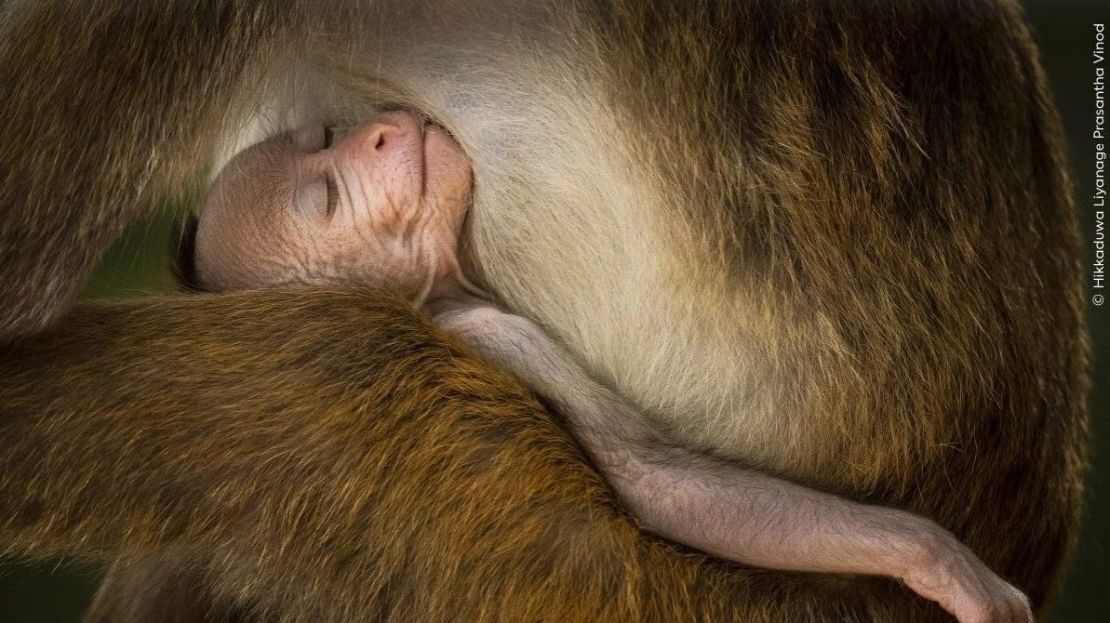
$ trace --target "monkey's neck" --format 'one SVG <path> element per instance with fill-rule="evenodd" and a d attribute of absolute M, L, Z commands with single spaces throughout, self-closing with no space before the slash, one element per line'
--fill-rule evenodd
<path fill-rule="evenodd" d="M 468 277 L 457 253 L 454 249 L 445 252 L 441 249 L 431 260 L 427 282 L 414 301 L 415 306 L 429 308 L 436 301 L 458 301 L 467 300 L 472 303 L 480 301 L 489 302 L 492 297 Z"/>
<path fill-rule="evenodd" d="M 435 315 L 454 309 L 487 305 L 494 305 L 486 293 L 463 281 L 453 278 L 439 280 L 432 288 L 423 302 L 417 302 L 417 306 Z"/>

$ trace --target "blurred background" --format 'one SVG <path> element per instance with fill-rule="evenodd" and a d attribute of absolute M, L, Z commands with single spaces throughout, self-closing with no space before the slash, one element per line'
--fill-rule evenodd
<path fill-rule="evenodd" d="M 1094 76 L 1091 52 L 1094 38 L 1093 23 L 1110 23 L 1110 0 L 1024 0 L 1024 5 L 1041 48 L 1042 62 L 1048 74 L 1068 135 L 1077 209 L 1084 236 L 1087 268 L 1093 260 L 1092 236 L 1095 215 L 1090 204 L 1094 166 L 1092 130 L 1094 101 L 1091 83 Z M 1110 535 L 1110 419 L 1105 416 L 1110 408 L 1110 305 L 1088 309 L 1094 352 L 1094 391 L 1091 397 L 1093 463 L 1087 479 L 1087 503 L 1083 531 L 1073 567 L 1047 619 L 1055 623 L 1103 623 L 1110 620 L 1110 557 L 1106 551 Z M 73 560 L 33 562 L 0 558 L 0 622 L 23 623 L 66 623 L 79 621 L 98 584 L 101 569 Z M 174 289 L 166 264 L 173 222 L 168 213 L 138 225 L 110 252 L 86 291 L 87 298 L 127 296 L 162 292 Z"/>

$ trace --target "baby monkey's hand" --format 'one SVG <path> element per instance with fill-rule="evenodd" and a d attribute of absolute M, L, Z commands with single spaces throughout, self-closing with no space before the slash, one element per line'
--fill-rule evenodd
<path fill-rule="evenodd" d="M 937 603 L 963 623 L 1029 623 L 1035 620 L 1027 597 L 1019 590 L 995 574 L 967 547 L 948 532 L 931 521 L 915 517 L 921 525 L 901 560 L 895 564 L 901 566 L 901 571 L 896 574 L 907 586 L 918 594 Z"/>

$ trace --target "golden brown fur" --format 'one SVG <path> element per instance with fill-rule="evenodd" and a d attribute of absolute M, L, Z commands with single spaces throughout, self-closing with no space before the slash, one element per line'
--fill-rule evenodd
<path fill-rule="evenodd" d="M 479 189 L 471 232 L 473 260 L 502 299 L 541 322 L 680 441 L 831 491 L 903 507 L 939 520 L 1042 607 L 1075 538 L 1085 450 L 1086 346 L 1081 317 L 1077 241 L 1057 124 L 1021 13 L 1009 2 L 647 3 L 615 0 L 510 15 L 509 35 L 534 22 L 548 25 L 531 57 L 512 45 L 468 52 L 493 76 L 488 95 L 464 73 L 461 89 L 481 101 L 466 109 L 440 93 L 440 74 L 415 75 L 403 95 L 438 115 L 472 152 Z M 291 620 L 507 621 L 936 620 L 943 615 L 891 582 L 755 571 L 723 565 L 646 538 L 617 510 L 568 437 L 515 382 L 480 363 L 398 302 L 376 293 L 303 290 L 78 306 L 47 331 L 6 349 L 0 364 L 0 538 L 13 551 L 43 556 L 65 551 L 108 559 L 167 555 L 185 563 L 214 617 L 237 606 Z M 244 76 L 272 76 L 276 52 L 329 69 L 345 91 L 322 109 L 386 97 L 373 80 L 436 57 L 417 48 L 372 56 L 374 12 L 227 3 L 162 14 L 100 2 L 63 15 L 37 4 L 17 4 L 0 32 L 0 84 L 13 85 L 0 117 L 0 261 L 0 330 L 16 336 L 51 320 L 122 225 L 196 168 L 264 86 Z M 99 602 L 101 617 L 142 607 L 141 567 L 122 568 Z M 487 26 L 418 2 L 428 21 L 389 27 L 446 29 L 436 41 L 445 47 Z M 545 152 L 522 140 L 491 150 L 490 128 L 506 135 L 558 136 Z M 319 42 L 355 40 L 351 60 Z M 302 35 L 328 33 L 301 50 Z"/>

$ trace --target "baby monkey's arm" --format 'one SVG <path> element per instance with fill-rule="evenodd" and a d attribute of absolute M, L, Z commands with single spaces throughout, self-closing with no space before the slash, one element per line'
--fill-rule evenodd
<path fill-rule="evenodd" d="M 510 370 L 563 413 L 577 438 L 623 502 L 649 531 L 714 555 L 755 566 L 789 570 L 887 575 L 903 580 L 915 592 L 938 603 L 962 621 L 1033 621 L 1025 595 L 992 573 L 978 557 L 939 525 L 922 517 L 894 509 L 856 503 L 661 442 L 639 413 L 613 392 L 593 380 L 571 356 L 535 324 L 474 298 L 431 304 L 439 325 L 459 336 L 490 361 Z"/>

